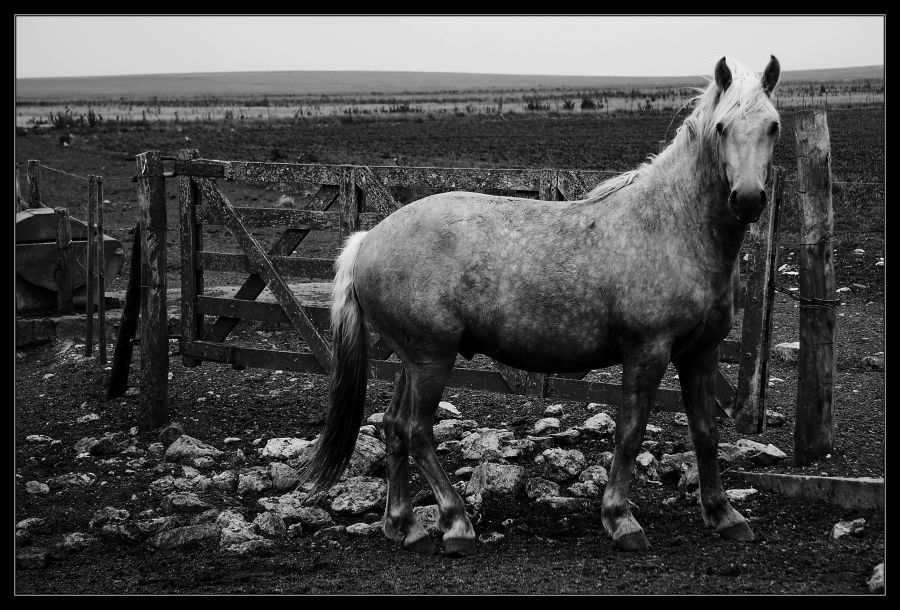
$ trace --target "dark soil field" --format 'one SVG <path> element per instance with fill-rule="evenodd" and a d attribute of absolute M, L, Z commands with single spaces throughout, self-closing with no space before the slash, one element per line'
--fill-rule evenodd
<path fill-rule="evenodd" d="M 84 339 L 19 349 L 15 365 L 15 520 L 44 519 L 19 541 L 17 552 L 42 556 L 38 567 L 16 570 L 16 594 L 261 594 L 865 594 L 874 566 L 885 561 L 885 522 L 882 510 L 850 510 L 819 502 L 794 500 L 764 490 L 735 505 L 748 518 L 757 538 L 753 543 L 726 543 L 703 524 L 696 501 L 681 496 L 675 484 L 634 481 L 631 497 L 653 548 L 638 554 L 616 552 L 600 522 L 598 501 L 574 512 L 556 512 L 526 501 L 486 498 L 473 522 L 483 541 L 473 557 L 411 555 L 380 535 L 327 541 L 312 534 L 277 539 L 267 551 L 248 555 L 229 555 L 210 542 L 159 551 L 145 541 L 98 536 L 82 550 L 64 550 L 57 544 L 70 532 L 96 533 L 88 526 L 93 514 L 107 506 L 159 516 L 163 494 L 149 487 L 166 470 L 148 448 L 160 431 L 129 433 L 139 420 L 138 395 L 105 401 L 106 369 L 94 358 L 84 358 Z M 104 175 L 106 232 L 122 241 L 129 253 L 138 207 L 130 177 L 135 173 L 134 155 L 150 149 L 172 154 L 190 146 L 207 158 L 412 166 L 585 168 L 623 171 L 634 167 L 675 131 L 680 119 L 657 116 L 618 118 L 523 116 L 428 120 L 324 120 L 291 122 L 154 124 L 75 130 L 69 147 L 60 146 L 57 131 L 18 130 L 15 160 L 35 159 L 76 176 Z M 885 371 L 865 364 L 863 358 L 884 351 L 884 255 L 884 110 L 867 109 L 829 112 L 835 215 L 835 276 L 843 303 L 836 315 L 834 391 L 835 449 L 830 457 L 804 467 L 793 465 L 793 435 L 798 366 L 772 358 L 767 408 L 785 414 L 785 423 L 758 436 L 738 434 L 728 418 L 719 419 L 721 443 L 745 438 L 778 446 L 788 458 L 758 471 L 848 477 L 885 477 Z M 172 420 L 182 424 L 186 433 L 227 452 L 215 470 L 267 465 L 257 451 L 272 437 L 312 438 L 320 432 L 328 385 L 324 377 L 258 369 L 238 370 L 212 363 L 188 369 L 177 356 L 170 359 L 169 402 Z M 480 426 L 509 429 L 522 436 L 552 402 L 447 388 L 444 397 Z M 43 201 L 82 218 L 87 186 L 78 178 L 43 170 Z M 283 194 L 301 201 L 309 192 L 292 185 L 225 187 L 235 205 L 273 205 Z M 789 183 L 783 207 L 778 265 L 798 269 L 797 212 Z M 278 494 L 271 490 L 240 495 L 225 490 L 199 494 L 214 508 L 239 510 L 250 521 L 262 510 L 257 499 Z M 129 453 L 77 458 L 74 446 L 82 437 L 99 437 L 107 431 L 135 441 Z M 799 340 L 797 304 L 779 294 L 776 299 L 772 344 Z M 283 349 L 297 340 L 278 325 L 241 325 L 239 340 Z M 687 428 L 677 424 L 673 413 L 657 412 L 649 420 L 662 430 L 645 438 L 690 446 Z M 71 472 L 96 474 L 91 486 L 50 486 L 49 496 L 26 492 L 27 481 L 46 482 Z M 782 113 L 783 132 L 775 157 L 791 181 L 794 172 L 792 115 Z M 365 416 L 386 410 L 393 389 L 388 383 L 370 382 Z M 333 256 L 339 243 L 335 235 L 309 236 L 300 249 L 309 256 Z M 563 403 L 562 429 L 578 425 L 595 413 L 582 403 Z M 608 440 L 592 439 L 576 445 L 591 465 L 613 447 Z M 833 524 L 858 518 L 867 520 L 862 535 L 830 539 Z M 169 286 L 177 288 L 180 269 L 177 230 L 169 236 Z M 447 473 L 476 464 L 452 453 L 440 456 Z M 168 196 L 170 226 L 177 222 L 177 189 L 173 182 Z M 207 243 L 229 249 L 229 234 L 208 232 Z M 748 487 L 726 469 L 723 479 L 726 489 Z M 426 489 L 425 482 L 412 467 L 412 494 Z M 208 286 L 238 283 L 242 277 L 207 278 Z M 111 289 L 124 290 L 130 268 L 128 262 Z M 796 287 L 796 275 L 778 274 L 778 283 Z M 28 435 L 44 435 L 60 443 L 26 442 Z M 337 515 L 334 522 L 348 526 L 361 518 Z M 595 373 L 617 382 L 617 369 Z M 536 465 L 528 457 L 519 461 L 531 474 Z M 738 367 L 722 364 L 733 381 Z M 137 352 L 130 382 L 137 386 Z M 146 459 L 141 467 L 127 464 L 138 456 Z M 663 386 L 678 387 L 669 373 Z M 77 422 L 93 412 L 99 420 Z M 614 417 L 615 404 L 602 407 Z M 225 437 L 240 439 L 225 448 Z M 739 338 L 739 316 L 732 337 Z"/>

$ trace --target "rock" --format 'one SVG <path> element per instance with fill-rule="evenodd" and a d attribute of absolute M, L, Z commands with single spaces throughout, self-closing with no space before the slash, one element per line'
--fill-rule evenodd
<path fill-rule="evenodd" d="M 659 476 L 657 472 L 657 460 L 653 454 L 648 451 L 644 451 L 637 456 L 635 460 L 635 474 L 642 480 L 657 481 L 659 480 Z"/>
<path fill-rule="evenodd" d="M 786 363 L 794 363 L 798 361 L 800 344 L 797 340 L 796 342 L 788 342 L 780 343 L 772 347 L 771 350 L 772 355 L 779 360 Z"/>
<path fill-rule="evenodd" d="M 118 509 L 108 506 L 94 513 L 89 522 L 89 527 L 93 529 L 97 529 L 110 522 L 122 522 L 130 517 L 129 511 L 122 509 Z"/>
<path fill-rule="evenodd" d="M 16 529 L 19 530 L 38 531 L 46 524 L 45 520 L 41 518 L 29 518 L 19 521 L 16 525 Z"/>
<path fill-rule="evenodd" d="M 677 496 L 673 496 L 665 498 L 662 501 L 662 505 L 667 507 L 676 504 L 677 500 Z"/>
<path fill-rule="evenodd" d="M 215 463 L 214 459 L 209 456 L 201 456 L 189 461 L 193 466 L 197 468 L 207 469 L 212 467 Z"/>
<path fill-rule="evenodd" d="M 436 419 L 453 418 L 457 418 L 461 417 L 461 412 L 452 403 L 445 401 L 440 401 L 436 413 Z"/>
<path fill-rule="evenodd" d="M 274 513 L 283 519 L 286 524 L 300 523 L 309 528 L 317 528 L 332 524 L 331 516 L 323 509 L 316 507 L 309 507 L 302 505 L 307 495 L 303 492 L 294 492 L 277 497 L 260 498 L 257 503 L 266 510 Z"/>
<path fill-rule="evenodd" d="M 95 413 L 89 413 L 76 419 L 76 423 L 87 423 L 101 419 L 99 415 Z"/>
<path fill-rule="evenodd" d="M 16 547 L 22 547 L 26 546 L 31 543 L 32 535 L 26 530 L 16 529 L 15 534 L 15 543 Z"/>
<path fill-rule="evenodd" d="M 375 437 L 377 437 L 377 429 L 372 425 L 365 425 L 360 427 L 359 432 L 360 435 L 365 435 Z"/>
<path fill-rule="evenodd" d="M 136 523 L 128 522 L 114 521 L 106 524 L 99 528 L 99 533 L 102 537 L 119 541 L 131 543 L 136 542 L 142 539 L 144 535 Z"/>
<path fill-rule="evenodd" d="M 33 435 L 29 435 L 25 437 L 26 442 L 37 444 L 50 443 L 54 440 L 50 437 L 45 435 L 39 435 L 35 434 Z"/>
<path fill-rule="evenodd" d="M 874 568 L 872 576 L 867 584 L 868 591 L 872 593 L 883 593 L 885 588 L 884 563 L 880 563 Z"/>
<path fill-rule="evenodd" d="M 676 413 L 673 418 L 672 423 L 677 426 L 688 426 L 689 422 L 686 414 L 682 413 Z"/>
<path fill-rule="evenodd" d="M 253 524 L 258 528 L 261 533 L 271 537 L 281 537 L 285 535 L 287 531 L 286 525 L 281 517 L 271 512 L 262 512 L 254 519 Z"/>
<path fill-rule="evenodd" d="M 575 449 L 567 450 L 557 448 L 546 450 L 534 461 L 542 466 L 546 478 L 559 482 L 564 482 L 569 481 L 577 477 L 585 467 L 585 459 L 583 454 L 579 451 Z"/>
<path fill-rule="evenodd" d="M 544 411 L 544 415 L 549 417 L 553 417 L 558 416 L 563 414 L 564 409 L 562 404 L 555 404 L 547 407 Z"/>
<path fill-rule="evenodd" d="M 274 542 L 260 537 L 240 543 L 228 545 L 222 547 L 223 551 L 233 555 L 244 556 L 269 553 L 274 548 Z"/>
<path fill-rule="evenodd" d="M 34 495 L 46 495 L 50 493 L 50 489 L 48 485 L 37 481 L 27 481 L 25 487 L 27 493 Z"/>
<path fill-rule="evenodd" d="M 759 492 L 754 488 L 748 488 L 746 489 L 729 489 L 725 492 L 728 500 L 733 503 L 738 503 L 743 501 L 752 495 Z"/>
<path fill-rule="evenodd" d="M 463 466 L 455 471 L 454 475 L 460 479 L 465 480 L 470 479 L 473 473 L 474 469 L 469 466 Z"/>
<path fill-rule="evenodd" d="M 197 458 L 207 456 L 213 458 L 221 456 L 223 452 L 208 444 L 187 435 L 182 435 L 169 445 L 165 452 L 164 457 L 165 461 L 170 462 L 189 462 Z"/>
<path fill-rule="evenodd" d="M 465 491 L 465 495 L 479 494 L 483 496 L 494 495 L 519 495 L 524 490 L 526 479 L 526 471 L 522 466 L 484 462 L 474 469 Z"/>
<path fill-rule="evenodd" d="M 98 439 L 91 437 L 86 437 L 79 440 L 74 447 L 76 454 L 88 454 L 96 456 L 112 455 L 119 452 L 114 436 L 107 435 Z"/>
<path fill-rule="evenodd" d="M 241 442 L 241 438 L 239 437 L 227 437 L 222 441 L 224 445 L 230 445 L 232 444 Z"/>
<path fill-rule="evenodd" d="M 200 500 L 196 493 L 179 491 L 171 493 L 164 498 L 161 503 L 161 508 L 168 514 L 194 514 L 202 512 L 212 507 L 208 504 Z"/>
<path fill-rule="evenodd" d="M 433 426 L 433 434 L 434 442 L 438 444 L 448 441 L 455 440 L 459 440 L 465 433 L 474 429 L 478 426 L 474 420 L 445 419 Z"/>
<path fill-rule="evenodd" d="M 341 479 L 348 479 L 353 477 L 377 475 L 384 465 L 386 460 L 386 445 L 378 439 L 370 436 L 359 435 L 353 453 L 345 471 L 342 475 Z"/>
<path fill-rule="evenodd" d="M 157 442 L 148 445 L 147 450 L 148 456 L 155 459 L 160 459 L 164 456 L 166 448 L 162 443 Z"/>
<path fill-rule="evenodd" d="M 154 547 L 163 550 L 170 550 L 179 549 L 186 546 L 220 539 L 221 529 L 217 524 L 202 524 L 181 527 L 161 532 L 151 539 L 150 544 Z"/>
<path fill-rule="evenodd" d="M 884 352 L 879 352 L 873 355 L 866 356 L 860 361 L 860 365 L 865 368 L 868 368 L 874 370 L 884 370 L 885 366 L 884 356 Z"/>
<path fill-rule="evenodd" d="M 238 472 L 238 478 L 237 491 L 238 495 L 242 495 L 248 492 L 260 492 L 272 488 L 272 481 L 269 475 L 268 468 L 259 466 L 243 469 Z"/>
<path fill-rule="evenodd" d="M 546 433 L 557 432 L 560 427 L 560 423 L 558 419 L 553 417 L 548 417 L 537 420 L 531 430 L 531 434 L 540 435 Z"/>
<path fill-rule="evenodd" d="M 837 540 L 847 535 L 862 536 L 864 532 L 864 527 L 867 520 L 861 518 L 850 521 L 842 521 L 835 524 L 832 529 L 831 535 L 832 539 Z"/>
<path fill-rule="evenodd" d="M 332 487 L 328 494 L 332 501 L 330 506 L 332 511 L 344 514 L 360 514 L 375 509 L 383 509 L 387 491 L 384 480 L 363 476 L 356 476 L 348 479 Z"/>
<path fill-rule="evenodd" d="M 699 472 L 696 466 L 692 465 L 679 480 L 678 487 L 682 495 L 687 495 L 699 490 Z"/>
<path fill-rule="evenodd" d="M 581 498 L 599 498 L 603 492 L 603 488 L 590 481 L 585 482 L 578 482 L 573 484 L 568 487 L 568 490 L 573 496 Z"/>
<path fill-rule="evenodd" d="M 287 460 L 305 456 L 315 441 L 293 438 L 273 438 L 268 440 L 262 451 L 262 457 L 277 460 Z"/>
<path fill-rule="evenodd" d="M 489 534 L 479 536 L 479 541 L 485 544 L 490 544 L 498 542 L 505 538 L 504 534 L 497 532 L 492 532 Z"/>
<path fill-rule="evenodd" d="M 532 451 L 542 451 L 556 447 L 559 444 L 553 436 L 537 436 L 529 435 L 524 438 L 532 443 Z"/>
<path fill-rule="evenodd" d="M 719 443 L 717 456 L 720 466 L 724 468 L 731 466 L 739 466 L 745 463 L 754 450 L 745 445 L 741 446 L 729 443 Z"/>
<path fill-rule="evenodd" d="M 382 529 L 381 522 L 377 523 L 356 523 L 346 527 L 346 533 L 350 536 L 369 537 L 381 533 Z"/>
<path fill-rule="evenodd" d="M 36 548 L 34 549 L 27 549 L 16 553 L 16 568 L 21 570 L 36 569 L 41 569 L 46 567 L 49 561 L 50 554 L 48 550 Z"/>
<path fill-rule="evenodd" d="M 168 493 L 175 488 L 175 478 L 171 475 L 166 475 L 155 480 L 150 483 L 149 487 L 151 491 L 162 493 Z"/>
<path fill-rule="evenodd" d="M 212 476 L 212 486 L 216 489 L 233 492 L 237 489 L 238 477 L 236 470 L 227 470 Z"/>
<path fill-rule="evenodd" d="M 435 449 L 436 452 L 440 454 L 445 454 L 458 452 L 462 451 L 462 443 L 459 441 L 451 440 L 439 444 Z"/>
<path fill-rule="evenodd" d="M 785 422 L 785 417 L 782 413 L 767 409 L 765 412 L 766 419 L 766 423 L 767 427 L 781 427 Z"/>
<path fill-rule="evenodd" d="M 316 532 L 313 536 L 314 539 L 323 541 L 328 540 L 333 541 L 347 539 L 347 534 L 346 527 L 342 525 L 334 525 L 329 527 L 323 528 Z"/>
<path fill-rule="evenodd" d="M 647 424 L 645 430 L 645 434 L 659 434 L 662 432 L 662 428 L 658 426 L 651 424 Z"/>
<path fill-rule="evenodd" d="M 218 521 L 218 517 L 221 512 L 218 508 L 211 508 L 193 516 L 189 524 L 194 525 L 205 523 L 213 523 Z"/>
<path fill-rule="evenodd" d="M 550 496 L 540 498 L 535 501 L 536 505 L 548 508 L 557 511 L 577 511 L 586 507 L 585 500 L 581 498 L 563 497 L 556 497 Z"/>
<path fill-rule="evenodd" d="M 279 491 L 284 491 L 292 489 L 296 487 L 300 480 L 300 475 L 297 470 L 287 465 L 280 462 L 270 462 L 268 469 L 268 474 L 271 480 L 272 488 Z"/>
<path fill-rule="evenodd" d="M 432 489 L 429 487 L 418 491 L 413 497 L 411 501 L 413 506 L 423 506 L 435 503 L 436 499 Z"/>
<path fill-rule="evenodd" d="M 772 444 L 764 445 L 760 443 L 746 439 L 739 439 L 735 444 L 736 446 L 747 450 L 748 454 L 748 458 L 750 462 L 759 466 L 767 466 L 776 464 L 782 460 L 788 458 L 786 454 Z"/>
<path fill-rule="evenodd" d="M 577 428 L 570 428 L 566 430 L 549 435 L 558 446 L 572 446 L 578 443 L 581 437 L 581 434 Z"/>
<path fill-rule="evenodd" d="M 289 538 L 295 538 L 300 537 L 303 533 L 304 526 L 300 523 L 296 523 L 288 526 L 287 534 Z"/>
<path fill-rule="evenodd" d="M 614 456 L 613 452 L 609 451 L 600 453 L 598 460 L 598 464 L 606 468 L 608 472 L 611 468 Z"/>
<path fill-rule="evenodd" d="M 543 497 L 559 496 L 559 485 L 552 481 L 538 477 L 533 477 L 526 480 L 525 489 L 527 497 L 533 500 Z"/>
<path fill-rule="evenodd" d="M 667 454 L 663 455 L 658 464 L 657 469 L 658 476 L 663 482 L 674 483 L 692 466 L 696 464 L 695 452 L 690 452 Z"/>
<path fill-rule="evenodd" d="M 464 437 L 460 440 L 463 459 L 470 460 L 481 460 L 486 451 L 493 451 L 500 453 L 504 441 L 514 440 L 514 436 L 511 431 L 486 428 L 479 428 Z"/>
<path fill-rule="evenodd" d="M 581 482 L 589 482 L 601 488 L 605 487 L 608 482 L 608 472 L 606 468 L 600 465 L 593 465 L 584 469 L 577 479 Z"/>
<path fill-rule="evenodd" d="M 430 535 L 439 535 L 441 532 L 439 525 L 440 515 L 438 507 L 435 503 L 427 506 L 417 506 L 413 508 L 413 513 L 415 518 L 425 529 Z"/>
<path fill-rule="evenodd" d="M 79 532 L 73 532 L 64 534 L 61 540 L 57 545 L 58 549 L 64 552 L 76 552 L 86 548 L 96 542 L 96 538 L 92 535 Z"/>
<path fill-rule="evenodd" d="M 137 521 L 134 525 L 139 533 L 146 536 L 152 535 L 164 531 L 180 527 L 184 524 L 180 518 L 176 515 L 169 515 L 171 516 L 159 517 Z"/>
<path fill-rule="evenodd" d="M 172 422 L 159 433 L 158 439 L 165 447 L 169 447 L 173 443 L 181 436 L 186 435 L 183 427 L 180 423 Z"/>
<path fill-rule="evenodd" d="M 614 436 L 616 426 L 615 422 L 610 415 L 604 412 L 601 412 L 587 419 L 578 430 L 583 434 L 599 437 L 610 437 Z"/>
<path fill-rule="evenodd" d="M 366 419 L 367 424 L 376 426 L 376 428 L 383 425 L 384 412 L 380 412 L 378 413 L 374 413 Z"/>

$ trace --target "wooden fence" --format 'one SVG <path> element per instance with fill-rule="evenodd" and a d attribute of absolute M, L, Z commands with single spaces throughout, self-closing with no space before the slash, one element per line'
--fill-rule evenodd
<path fill-rule="evenodd" d="M 181 248 L 181 333 L 178 346 L 185 366 L 196 366 L 205 360 L 235 365 L 328 374 L 330 370 L 330 346 L 322 336 L 329 326 L 330 312 L 327 295 L 320 292 L 293 293 L 285 278 L 291 276 L 327 282 L 333 280 L 333 260 L 291 255 L 311 231 L 333 231 L 345 236 L 354 231 L 369 229 L 400 206 L 391 191 L 403 187 L 440 191 L 459 190 L 502 193 L 544 200 L 571 200 L 583 197 L 610 173 L 594 171 L 538 169 L 480 169 L 292 164 L 202 159 L 196 150 L 183 150 L 173 159 L 152 150 L 137 156 L 142 252 L 142 425 L 151 429 L 167 421 L 168 339 L 166 327 L 166 179 L 177 178 Z M 750 295 L 745 302 L 743 343 L 724 341 L 721 358 L 740 363 L 737 389 L 719 370 L 714 394 L 723 415 L 741 414 L 740 425 L 758 432 L 765 424 L 763 409 L 772 299 L 769 279 L 773 274 L 775 229 L 780 195 L 775 177 L 769 187 L 772 204 L 747 243 Z M 619 385 L 584 380 L 589 371 L 573 374 L 549 374 L 521 371 L 494 361 L 492 370 L 455 367 L 448 385 L 452 387 L 564 400 L 618 403 L 622 399 Z M 313 184 L 319 188 L 305 209 L 236 207 L 218 187 L 218 181 Z M 290 324 L 304 340 L 309 351 L 280 351 L 224 342 L 241 320 Z M 242 272 L 250 274 L 232 299 L 204 295 L 204 272 Z M 370 348 L 370 378 L 393 382 L 403 365 L 390 359 L 391 350 L 379 339 Z M 203 226 L 225 225 L 241 247 L 242 254 L 208 251 L 203 244 Z M 673 411 L 682 410 L 680 392 L 661 388 L 656 395 L 657 408 Z M 285 231 L 268 251 L 252 236 L 251 228 L 276 227 Z M 259 302 L 255 299 L 268 287 L 278 303 Z"/>

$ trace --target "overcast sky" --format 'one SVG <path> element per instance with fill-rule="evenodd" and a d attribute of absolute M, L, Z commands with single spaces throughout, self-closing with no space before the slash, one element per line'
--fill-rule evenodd
<path fill-rule="evenodd" d="M 690 76 L 711 74 L 715 61 L 725 54 L 734 57 L 761 72 L 771 53 L 778 57 L 785 71 L 884 64 L 884 16 L 792 17 L 634 17 L 596 16 L 346 17 L 294 16 L 252 17 L 16 16 L 16 77 L 41 77 L 200 72 L 289 70 L 375 70 L 607 76 Z"/>

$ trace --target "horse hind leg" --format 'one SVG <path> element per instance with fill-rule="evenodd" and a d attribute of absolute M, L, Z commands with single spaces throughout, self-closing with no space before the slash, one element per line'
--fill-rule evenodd
<path fill-rule="evenodd" d="M 391 402 L 385 413 L 383 422 L 387 454 L 387 473 L 388 491 L 382 527 L 383 532 L 388 538 L 401 542 L 404 549 L 423 554 L 432 554 L 436 550 L 428 533 L 415 519 L 409 493 L 408 451 L 405 430 L 405 425 L 409 418 L 410 406 L 409 381 L 404 367 L 401 371 Z"/>
<path fill-rule="evenodd" d="M 601 514 L 601 520 L 606 530 L 612 537 L 615 548 L 627 551 L 643 550 L 650 547 L 642 528 L 632 514 L 628 502 L 632 472 L 635 459 L 639 451 L 649 415 L 652 398 L 661 380 L 669 361 L 669 350 L 654 346 L 633 349 L 631 354 L 627 354 L 623 364 L 622 403 L 618 412 L 615 435 L 615 452 L 608 483 L 603 496 Z"/>
<path fill-rule="evenodd" d="M 751 541 L 755 538 L 745 518 L 732 507 L 725 494 L 721 482 L 718 464 L 718 432 L 714 417 L 713 391 L 718 360 L 717 349 L 682 356 L 675 361 L 679 376 L 685 409 L 696 454 L 699 474 L 702 514 L 705 523 L 716 528 L 721 537 L 728 540 Z"/>
<path fill-rule="evenodd" d="M 409 366 L 410 372 L 411 407 L 406 425 L 407 446 L 417 465 L 429 484 L 435 496 L 440 516 L 439 527 L 443 533 L 444 553 L 451 555 L 468 555 L 474 553 L 477 542 L 475 532 L 465 510 L 465 506 L 440 464 L 435 453 L 432 440 L 432 430 L 435 412 L 453 365 L 454 357 L 449 357 L 447 361 Z"/>

